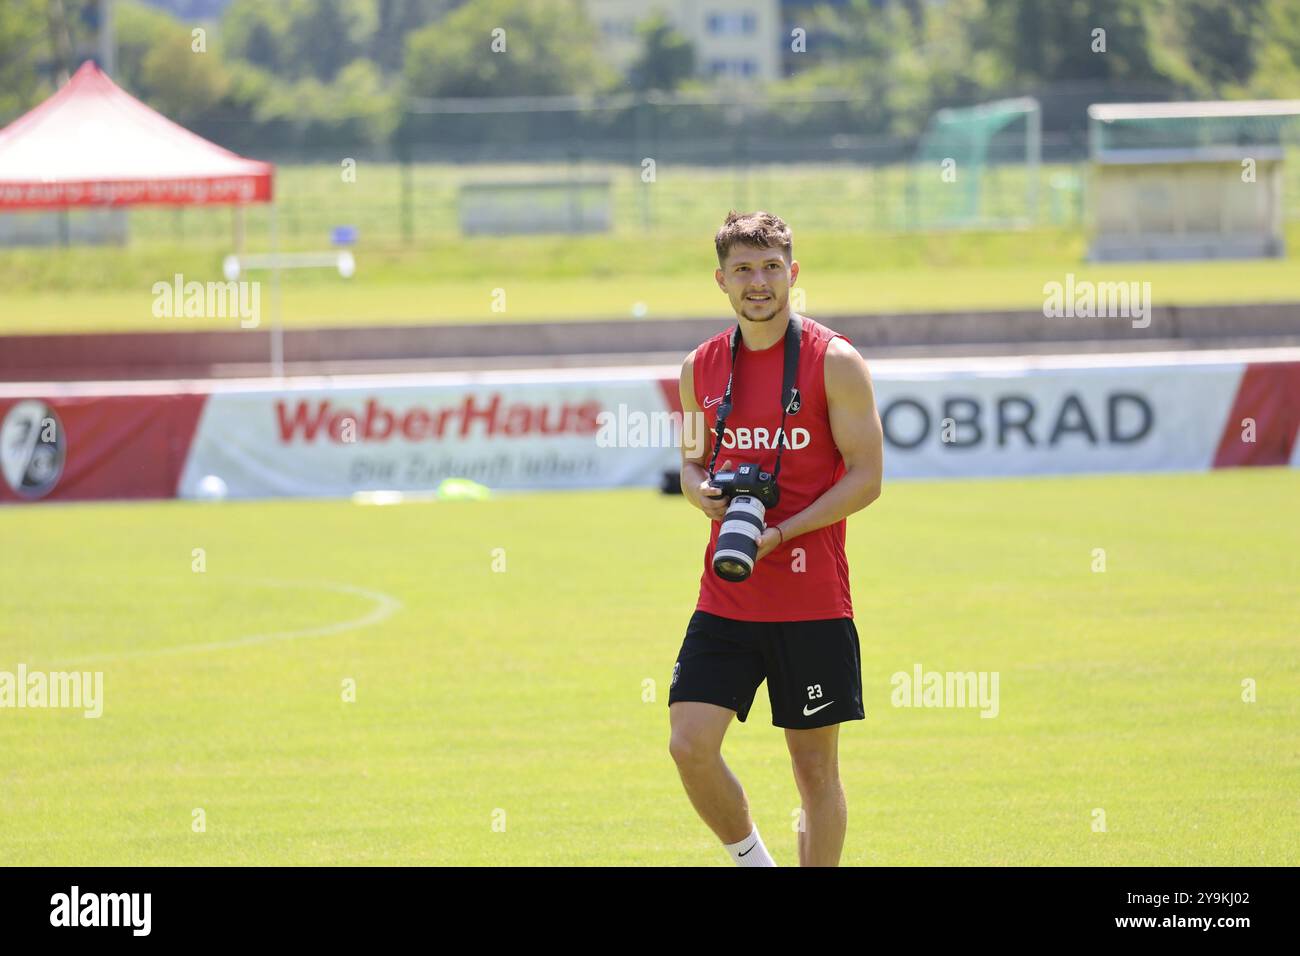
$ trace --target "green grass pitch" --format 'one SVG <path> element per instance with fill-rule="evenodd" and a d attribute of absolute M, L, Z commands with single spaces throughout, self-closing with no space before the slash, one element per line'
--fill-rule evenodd
<path fill-rule="evenodd" d="M 695 598 L 707 523 L 681 499 L 630 489 L 379 507 L 332 501 L 75 505 L 0 509 L 0 668 L 103 670 L 105 712 L 97 721 L 69 711 L 0 709 L 0 862 L 23 865 L 212 864 L 729 865 L 724 851 L 694 814 L 667 751 L 668 676 Z M 849 544 L 868 718 L 841 728 L 841 768 L 850 806 L 845 864 L 1293 865 L 1300 861 L 1300 472 L 1268 468 L 1207 474 L 888 484 L 881 500 L 850 520 Z M 723 753 L 747 788 L 755 818 L 779 864 L 794 865 L 796 793 L 781 730 L 773 728 L 763 687 L 747 724 L 733 724 Z M 927 670 L 1000 672 L 1000 713 L 891 707 L 889 675 L 920 664 Z M 1256 702 L 1241 699 L 1245 679 L 1256 682 Z M 1097 548 L 1105 550 L 1105 572 L 1093 571 Z"/>

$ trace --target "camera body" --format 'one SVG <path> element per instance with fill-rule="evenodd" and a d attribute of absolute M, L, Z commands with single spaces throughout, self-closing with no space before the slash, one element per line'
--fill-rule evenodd
<path fill-rule="evenodd" d="M 779 489 L 772 473 L 760 470 L 758 464 L 746 463 L 736 467 L 733 471 L 716 473 L 710 481 L 711 486 L 722 490 L 723 496 L 729 499 L 744 495 L 756 498 L 766 509 L 776 506 L 779 500 Z"/>
<path fill-rule="evenodd" d="M 733 471 L 716 473 L 709 483 L 712 487 L 720 489 L 729 502 L 722 521 L 714 552 L 712 566 L 718 576 L 730 582 L 744 581 L 752 573 L 756 559 L 759 539 L 765 527 L 764 518 L 767 509 L 776 505 L 779 499 L 779 492 L 774 474 L 761 470 L 757 464 L 748 463 L 739 466 Z"/>

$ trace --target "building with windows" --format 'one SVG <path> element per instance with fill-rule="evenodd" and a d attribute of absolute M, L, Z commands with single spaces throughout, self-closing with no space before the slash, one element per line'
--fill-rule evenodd
<path fill-rule="evenodd" d="M 587 13 L 602 36 L 602 51 L 619 69 L 628 70 L 641 49 L 636 24 L 656 13 L 660 13 L 691 42 L 695 50 L 697 74 L 704 78 L 747 80 L 775 80 L 781 74 L 781 12 L 778 0 L 586 0 Z"/>

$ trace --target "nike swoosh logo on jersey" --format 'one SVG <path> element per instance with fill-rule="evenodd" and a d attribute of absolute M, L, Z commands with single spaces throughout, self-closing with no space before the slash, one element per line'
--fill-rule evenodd
<path fill-rule="evenodd" d="M 710 408 L 718 404 L 722 401 L 723 396 L 719 396 L 718 398 L 714 399 L 705 398 L 703 407 L 706 409 Z"/>
<path fill-rule="evenodd" d="M 802 713 L 806 716 L 811 716 L 815 714 L 819 711 L 831 705 L 835 701 L 830 701 L 816 708 L 809 710 L 806 704 Z"/>

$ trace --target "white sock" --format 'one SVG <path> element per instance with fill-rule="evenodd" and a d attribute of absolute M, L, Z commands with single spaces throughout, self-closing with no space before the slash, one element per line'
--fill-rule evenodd
<path fill-rule="evenodd" d="M 730 854 L 734 862 L 740 867 L 773 867 L 777 865 L 773 860 L 764 845 L 755 825 L 749 836 L 733 844 L 724 844 L 725 848 Z"/>

